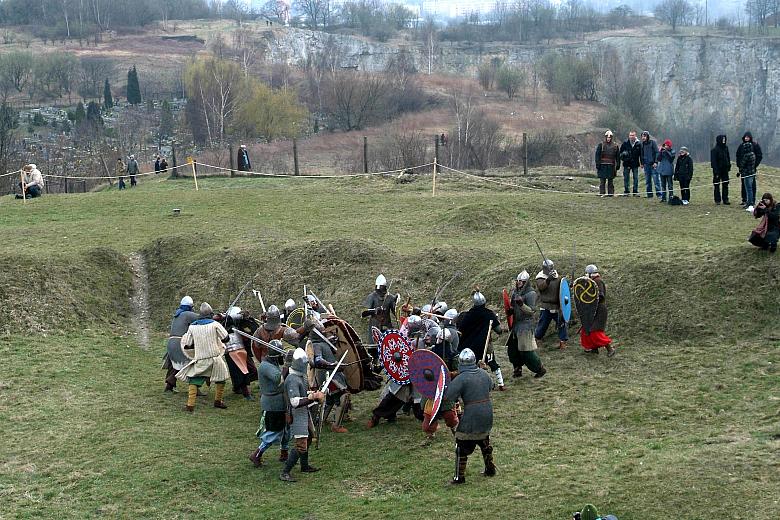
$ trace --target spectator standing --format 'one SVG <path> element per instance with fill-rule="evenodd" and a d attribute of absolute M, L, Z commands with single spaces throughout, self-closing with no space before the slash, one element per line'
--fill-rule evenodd
<path fill-rule="evenodd" d="M 608 129 L 604 135 L 604 140 L 597 145 L 595 153 L 595 162 L 600 183 L 599 192 L 602 197 L 606 194 L 611 198 L 614 194 L 614 180 L 619 162 L 619 147 L 613 142 L 613 133 Z"/>
<path fill-rule="evenodd" d="M 159 154 L 157 154 L 154 166 L 155 175 L 159 174 L 161 170 L 161 158 Z"/>
<path fill-rule="evenodd" d="M 655 186 L 655 192 L 660 200 L 661 196 L 661 186 L 660 177 L 657 171 L 657 157 L 659 148 L 655 140 L 651 138 L 649 132 L 643 131 L 641 135 L 641 147 L 640 164 L 644 169 L 646 189 L 646 194 L 647 198 L 653 198 L 653 186 Z"/>
<path fill-rule="evenodd" d="M 657 170 L 661 180 L 661 202 L 666 202 L 668 197 L 669 203 L 674 195 L 673 185 L 674 163 L 676 153 L 673 148 L 673 144 L 671 140 L 667 139 L 659 151 L 657 157 Z"/>
<path fill-rule="evenodd" d="M 693 175 L 694 167 L 693 161 L 689 154 L 687 147 L 681 147 L 680 150 L 675 167 L 674 179 L 678 181 L 680 187 L 682 203 L 684 205 L 688 205 L 690 201 L 690 186 Z"/>
<path fill-rule="evenodd" d="M 237 160 L 238 170 L 241 171 L 251 171 L 251 163 L 249 158 L 247 149 L 246 145 L 242 144 L 239 148 Z"/>
<path fill-rule="evenodd" d="M 126 170 L 126 166 L 120 156 L 117 160 L 115 167 L 115 173 L 118 178 L 118 189 L 122 190 L 126 188 L 126 186 L 123 175 L 124 175 Z"/>
<path fill-rule="evenodd" d="M 629 186 L 631 173 L 633 173 L 633 196 L 638 197 L 638 169 L 640 165 L 642 152 L 642 146 L 638 139 L 635 131 L 630 131 L 627 140 L 623 142 L 620 148 L 620 155 L 623 167 L 624 189 L 624 196 L 629 196 Z"/>
<path fill-rule="evenodd" d="M 163 155 L 160 158 L 160 172 L 163 173 L 167 173 L 168 168 L 168 164 L 166 159 Z"/>
<path fill-rule="evenodd" d="M 730 205 L 729 198 L 729 174 L 731 167 L 730 155 L 727 143 L 727 135 L 718 135 L 716 138 L 716 143 L 711 152 L 711 166 L 713 174 L 713 178 L 714 200 L 716 205 L 723 203 L 725 205 Z"/>
<path fill-rule="evenodd" d="M 754 245 L 772 253 L 776 252 L 778 239 L 780 236 L 780 205 L 777 204 L 771 193 L 764 193 L 761 199 L 754 209 L 753 213 L 754 217 L 761 219 L 759 225 L 751 234 L 749 238 L 749 242 Z"/>
<path fill-rule="evenodd" d="M 137 186 L 136 176 L 139 172 L 139 167 L 134 155 L 130 155 L 129 160 L 127 164 L 127 173 L 130 178 L 130 183 L 131 187 Z"/>
<path fill-rule="evenodd" d="M 756 173 L 763 157 L 761 148 L 758 143 L 754 142 L 752 132 L 746 131 L 742 138 L 742 142 L 736 152 L 736 161 L 742 183 L 743 195 L 743 205 L 747 211 L 752 213 L 754 208 L 757 185 L 756 182 Z"/>

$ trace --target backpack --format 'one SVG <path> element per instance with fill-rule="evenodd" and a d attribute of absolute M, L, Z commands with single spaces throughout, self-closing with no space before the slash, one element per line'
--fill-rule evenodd
<path fill-rule="evenodd" d="M 682 200 L 677 196 L 675 195 L 671 197 L 669 201 L 669 205 L 675 206 L 679 206 L 683 205 Z"/>

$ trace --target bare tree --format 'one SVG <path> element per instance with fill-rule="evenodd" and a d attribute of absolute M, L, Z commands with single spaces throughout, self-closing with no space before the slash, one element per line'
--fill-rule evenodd
<path fill-rule="evenodd" d="M 115 68 L 115 63 L 112 59 L 108 58 L 93 56 L 83 56 L 80 61 L 79 94 L 85 98 L 98 98 L 102 95 L 104 80 L 113 76 Z"/>
<path fill-rule="evenodd" d="M 692 11 L 692 5 L 686 0 L 664 0 L 655 6 L 654 13 L 655 17 L 672 26 L 672 31 L 676 31 L 677 26 L 685 23 L 690 16 Z"/>
<path fill-rule="evenodd" d="M 324 26 L 330 11 L 330 2 L 327 0 L 296 0 L 293 5 L 306 16 L 311 26 L 317 28 L 321 20 Z"/>
<path fill-rule="evenodd" d="M 324 100 L 324 107 L 344 131 L 360 129 L 383 117 L 389 91 L 388 84 L 383 75 L 370 74 L 341 70 L 330 79 Z"/>

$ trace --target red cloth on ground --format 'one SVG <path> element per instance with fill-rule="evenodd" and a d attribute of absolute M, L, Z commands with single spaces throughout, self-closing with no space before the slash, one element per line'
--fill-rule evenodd
<path fill-rule="evenodd" d="M 601 347 L 605 347 L 611 344 L 612 341 L 610 337 L 605 334 L 603 330 L 592 330 L 590 334 L 586 334 L 585 329 L 580 329 L 580 336 L 581 344 L 585 350 L 595 350 Z"/>

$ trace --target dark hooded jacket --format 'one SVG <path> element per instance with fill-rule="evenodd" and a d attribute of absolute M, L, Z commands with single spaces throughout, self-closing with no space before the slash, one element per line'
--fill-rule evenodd
<path fill-rule="evenodd" d="M 755 142 L 751 132 L 747 131 L 743 135 L 742 141 L 736 152 L 736 160 L 738 168 L 742 169 L 743 167 L 744 157 L 751 149 L 755 157 L 755 161 L 752 167 L 753 172 L 760 164 L 763 157 L 762 151 L 758 143 Z M 752 146 L 746 146 L 745 137 L 749 137 Z"/>
<path fill-rule="evenodd" d="M 721 174 L 728 173 L 731 169 L 730 153 L 726 141 L 726 135 L 718 135 L 716 139 L 716 144 L 711 151 L 711 167 L 714 174 Z"/>
<path fill-rule="evenodd" d="M 642 151 L 642 142 L 637 138 L 632 145 L 630 139 L 625 140 L 620 147 L 620 155 L 622 162 L 624 168 L 637 168 L 640 166 Z"/>

